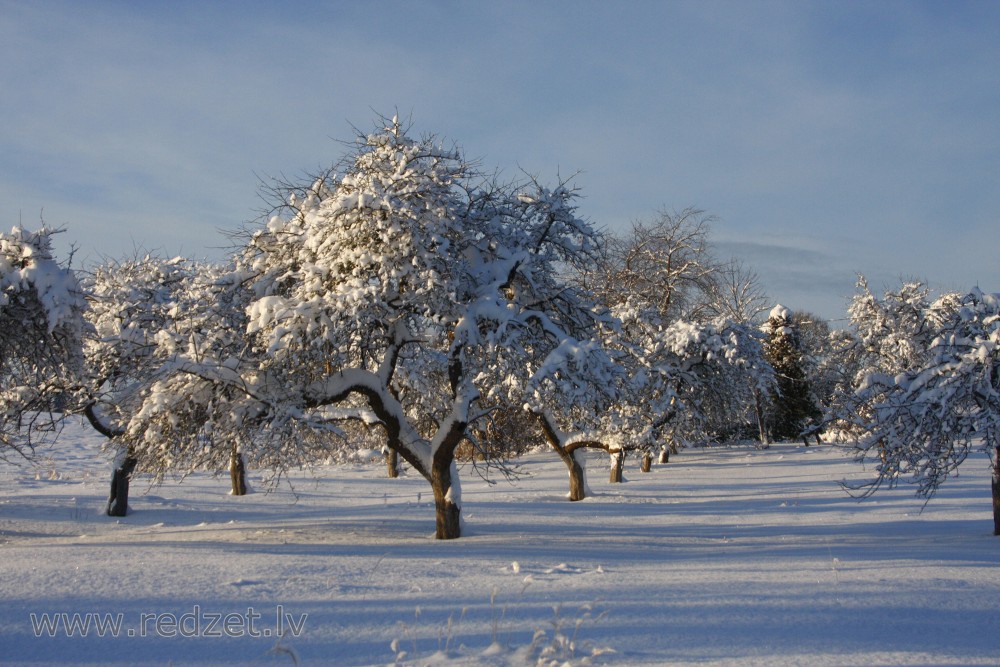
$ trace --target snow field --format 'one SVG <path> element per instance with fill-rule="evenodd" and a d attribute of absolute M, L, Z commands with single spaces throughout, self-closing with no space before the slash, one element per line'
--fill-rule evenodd
<path fill-rule="evenodd" d="M 566 502 L 566 469 L 553 453 L 542 451 L 519 460 L 520 479 L 489 486 L 467 465 L 462 470 L 465 535 L 456 541 L 435 541 L 430 485 L 412 473 L 396 480 L 385 479 L 383 465 L 331 466 L 296 472 L 273 492 L 229 497 L 228 478 L 202 474 L 150 488 L 142 477 L 133 483 L 132 514 L 116 521 L 102 514 L 110 474 L 96 438 L 72 426 L 33 466 L 0 466 L 0 665 L 389 665 L 532 665 L 540 656 L 575 665 L 591 661 L 611 665 L 996 665 L 999 659 L 995 628 L 1000 609 L 998 539 L 991 535 L 988 461 L 971 460 L 926 508 L 905 487 L 860 503 L 846 495 L 837 482 L 870 475 L 835 448 L 783 444 L 761 451 L 746 447 L 688 449 L 645 475 L 628 459 L 625 485 L 608 485 L 605 459 L 591 455 L 588 482 L 595 496 L 578 503 Z M 122 614 L 120 636 L 35 636 L 30 614 Z M 213 636 L 205 627 L 215 615 L 244 619 L 228 636 Z M 276 638 L 277 627 L 302 620 L 301 633 Z M 188 613 L 186 628 L 169 625 Z M 573 652 L 558 640 L 576 637 Z"/>

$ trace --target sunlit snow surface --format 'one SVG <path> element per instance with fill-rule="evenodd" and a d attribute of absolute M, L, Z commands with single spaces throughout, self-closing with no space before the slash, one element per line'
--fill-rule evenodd
<path fill-rule="evenodd" d="M 36 465 L 0 464 L 0 665 L 310 665 L 532 665 L 547 647 L 561 663 L 580 664 L 597 649 L 594 665 L 995 665 L 1000 657 L 1000 538 L 992 536 L 987 459 L 972 459 L 925 509 L 906 487 L 858 504 L 837 483 L 870 475 L 835 448 L 781 444 L 763 452 L 747 447 L 688 449 L 644 475 L 630 457 L 624 485 L 607 484 L 606 461 L 594 455 L 587 480 L 596 495 L 580 503 L 568 503 L 566 467 L 549 451 L 520 460 L 520 480 L 488 486 L 469 466 L 462 470 L 465 536 L 453 542 L 435 541 L 430 485 L 414 474 L 390 481 L 379 464 L 294 472 L 291 485 L 239 498 L 228 496 L 228 477 L 197 475 L 151 488 L 147 479 L 133 482 L 132 514 L 121 520 L 102 516 L 110 471 L 98 439 L 71 426 L 55 447 L 40 451 Z M 184 637 L 179 630 L 157 634 L 149 619 L 188 615 L 195 609 L 202 615 L 257 615 L 257 637 Z M 123 614 L 122 637 L 33 636 L 31 613 Z M 301 635 L 274 638 L 278 610 L 296 620 L 306 615 Z M 575 640 L 574 650 L 552 644 L 560 636 Z M 146 636 L 138 636 L 143 614 L 147 619 Z"/>

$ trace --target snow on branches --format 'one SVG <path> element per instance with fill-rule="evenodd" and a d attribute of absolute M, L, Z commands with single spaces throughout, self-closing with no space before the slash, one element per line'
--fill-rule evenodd
<path fill-rule="evenodd" d="M 16 226 L 9 234 L 0 234 L 0 308 L 16 307 L 29 298 L 36 300 L 40 314 L 44 316 L 49 334 L 59 328 L 67 329 L 80 328 L 80 314 L 85 307 L 82 293 L 75 275 L 71 270 L 60 267 L 53 257 L 50 237 L 57 231 L 46 227 L 35 233 Z"/>
<path fill-rule="evenodd" d="M 456 148 L 445 148 L 431 137 L 413 140 L 395 118 L 374 133 L 360 138 L 353 152 L 340 163 L 342 174 L 317 178 L 309 188 L 289 188 L 282 211 L 254 233 L 234 259 L 229 278 L 241 316 L 232 319 L 226 344 L 184 346 L 176 333 L 160 342 L 170 355 L 128 429 L 136 434 L 153 432 L 162 441 L 157 454 L 147 434 L 144 452 L 165 460 L 194 462 L 206 443 L 178 437 L 168 426 L 185 403 L 179 397 L 195 395 L 197 403 L 239 400 L 260 427 L 285 434 L 245 446 L 266 448 L 272 461 L 295 449 L 301 439 L 288 437 L 288 423 L 312 429 L 343 421 L 380 425 L 388 445 L 431 483 L 438 508 L 438 537 L 458 537 L 460 500 L 453 469 L 455 450 L 465 439 L 468 427 L 490 409 L 520 404 L 544 382 L 570 388 L 573 396 L 604 378 L 609 362 L 591 341 L 603 314 L 561 278 L 561 266 L 585 261 L 600 243 L 592 227 L 574 214 L 574 191 L 563 182 L 549 189 L 532 180 L 502 185 L 481 176 Z M 202 327 L 182 326 L 182 338 L 201 342 L 211 321 Z M 238 427 L 214 418 L 215 438 Z"/>
<path fill-rule="evenodd" d="M 932 301 L 922 284 L 905 284 L 900 291 L 887 293 L 884 299 L 876 299 L 862 282 L 861 291 L 851 307 L 852 321 L 870 359 L 856 381 L 856 390 L 847 405 L 853 413 L 853 423 L 861 435 L 857 445 L 859 458 L 876 458 L 878 478 L 862 488 L 869 493 L 883 483 L 895 485 L 901 478 L 916 485 L 918 494 L 930 498 L 972 451 L 995 448 L 1000 442 L 1000 295 L 973 290 L 966 294 L 948 293 Z"/>
<path fill-rule="evenodd" d="M 636 377 L 647 396 L 649 440 L 658 440 L 662 431 L 668 430 L 680 438 L 706 437 L 731 427 L 734 421 L 749 421 L 755 395 L 769 391 L 775 385 L 774 371 L 765 358 L 760 334 L 750 327 L 723 319 L 715 322 L 698 323 L 679 321 L 671 324 L 661 331 L 651 332 L 644 348 L 643 364 Z"/>
<path fill-rule="evenodd" d="M 74 271 L 58 265 L 52 254 L 51 237 L 55 230 L 44 228 L 35 233 L 16 226 L 9 234 L 0 234 L 0 446 L 25 454 L 29 453 L 34 433 L 54 426 L 53 410 L 73 392 L 81 371 L 81 342 L 86 328 L 82 315 L 87 306 Z"/>

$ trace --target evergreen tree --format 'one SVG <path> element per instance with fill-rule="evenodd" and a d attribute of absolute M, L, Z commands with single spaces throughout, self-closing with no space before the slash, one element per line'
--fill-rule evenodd
<path fill-rule="evenodd" d="M 767 421 L 771 436 L 779 440 L 799 438 L 810 425 L 822 416 L 816 404 L 805 369 L 805 363 L 801 338 L 791 311 L 779 304 L 772 309 L 763 329 L 766 336 L 765 355 L 772 366 L 776 375 L 777 389 L 771 396 L 771 403 Z"/>

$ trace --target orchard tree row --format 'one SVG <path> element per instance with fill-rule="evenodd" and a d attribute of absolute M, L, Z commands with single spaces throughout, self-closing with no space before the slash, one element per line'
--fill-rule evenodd
<path fill-rule="evenodd" d="M 661 213 L 617 236 L 597 229 L 576 214 L 576 192 L 566 180 L 548 186 L 532 176 L 502 182 L 432 136 L 415 139 L 394 116 L 358 139 L 345 157 L 328 171 L 302 183 L 277 183 L 267 189 L 269 208 L 260 223 L 233 234 L 234 251 L 223 264 L 136 255 L 74 273 L 52 258 L 50 230 L 0 235 L 0 434 L 4 453 L 30 456 L 36 443 L 68 414 L 83 414 L 117 455 L 108 513 L 126 512 L 129 476 L 138 471 L 159 475 L 229 469 L 235 494 L 244 492 L 246 467 L 280 472 L 375 446 L 384 449 L 392 476 L 400 459 L 429 482 L 435 499 L 437 538 L 459 537 L 461 501 L 456 461 L 463 451 L 475 459 L 498 460 L 522 447 L 547 442 L 567 465 L 572 501 L 586 496 L 582 451 L 593 447 L 608 452 L 618 479 L 626 452 L 635 452 L 647 471 L 655 454 L 664 459 L 684 444 L 717 440 L 815 438 L 833 427 L 853 438 L 860 458 L 875 457 L 881 482 L 914 481 L 922 494 L 931 495 L 972 449 L 1000 446 L 997 358 L 999 298 L 978 292 L 934 298 L 919 284 L 876 298 L 862 280 L 850 310 L 851 328 L 832 332 L 819 318 L 770 305 L 753 272 L 737 261 L 719 262 L 710 253 L 710 218 L 695 210 Z"/>

